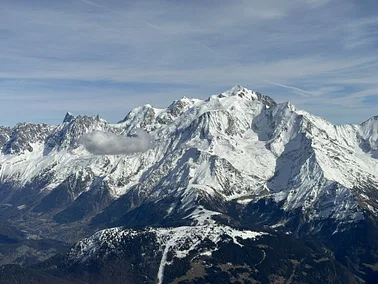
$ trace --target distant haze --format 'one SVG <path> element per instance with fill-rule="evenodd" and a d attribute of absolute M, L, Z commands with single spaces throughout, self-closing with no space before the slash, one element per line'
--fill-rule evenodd
<path fill-rule="evenodd" d="M 97 155 L 107 155 L 128 154 L 132 154 L 138 152 L 143 152 L 149 150 L 153 146 L 150 135 L 142 130 L 140 130 L 135 133 L 135 136 L 130 137 L 107 132 L 96 131 L 86 134 L 82 136 L 79 142 L 91 153 Z"/>

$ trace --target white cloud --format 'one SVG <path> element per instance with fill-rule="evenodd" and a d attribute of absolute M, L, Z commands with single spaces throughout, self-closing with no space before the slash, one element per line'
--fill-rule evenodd
<path fill-rule="evenodd" d="M 118 135 L 113 133 L 107 132 L 96 131 L 86 134 L 82 136 L 79 142 L 81 144 L 91 153 L 97 155 L 109 155 L 130 154 L 147 151 L 149 149 L 153 147 L 151 138 L 148 133 L 140 130 L 135 133 L 133 137 L 127 137 L 123 135 Z"/>

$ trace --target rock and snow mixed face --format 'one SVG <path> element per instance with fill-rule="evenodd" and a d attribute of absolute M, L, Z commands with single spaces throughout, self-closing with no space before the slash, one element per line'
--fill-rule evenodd
<path fill-rule="evenodd" d="M 63 123 L 57 126 L 21 124 L 12 129 L 0 128 L 0 138 L 2 153 L 0 157 L 0 179 L 3 184 L 11 185 L 15 188 L 25 188 L 31 185 L 44 196 L 51 194 L 61 184 L 81 172 L 79 179 L 88 179 L 88 183 L 71 198 L 73 203 L 84 193 L 95 189 L 99 181 L 105 184 L 110 196 L 115 199 L 133 192 L 132 208 L 144 202 L 169 198 L 180 200 L 177 210 L 188 210 L 196 207 L 202 199 L 226 202 L 234 201 L 244 204 L 263 198 L 270 198 L 283 203 L 283 209 L 288 211 L 300 208 L 309 219 L 332 218 L 348 222 L 359 220 L 363 217 L 363 210 L 368 210 L 375 214 L 378 202 L 372 196 L 378 185 L 377 132 L 378 125 L 376 117 L 360 125 L 335 126 L 325 120 L 297 109 L 289 103 L 278 104 L 268 97 L 238 86 L 228 91 L 205 100 L 182 98 L 165 109 L 156 109 L 149 105 L 134 109 L 118 124 L 110 124 L 98 117 L 86 117 L 67 115 Z M 134 145 L 139 132 L 139 138 L 148 132 L 148 139 L 141 139 L 141 145 Z M 26 204 L 19 210 L 28 210 L 32 204 Z M 117 152 L 104 151 L 103 147 L 110 147 Z M 115 138 L 110 141 L 103 143 L 106 138 Z M 7 202 L 12 204 L 11 198 L 6 197 Z M 100 152 L 98 142 L 103 146 Z"/>
<path fill-rule="evenodd" d="M 181 226 L 173 228 L 154 228 L 148 227 L 140 230 L 121 228 L 121 227 L 102 230 L 89 237 L 82 240 L 75 245 L 68 254 L 68 259 L 73 262 L 79 262 L 84 263 L 100 256 L 105 260 L 109 256 L 114 254 L 118 255 L 122 254 L 125 249 L 129 247 L 134 240 L 139 239 L 138 245 L 144 240 L 157 245 L 156 249 L 161 254 L 159 267 L 157 277 L 158 283 L 163 283 L 164 271 L 166 266 L 172 264 L 175 258 L 178 259 L 185 258 L 191 254 L 211 256 L 212 252 L 216 251 L 221 243 L 230 242 L 240 246 L 244 246 L 238 241 L 247 239 L 252 241 L 267 234 L 262 232 L 257 232 L 245 230 L 239 230 L 223 225 L 217 224 L 211 217 L 220 213 L 207 210 L 200 207 L 185 218 L 192 220 L 192 226 Z M 141 246 L 147 246 L 146 244 Z"/>

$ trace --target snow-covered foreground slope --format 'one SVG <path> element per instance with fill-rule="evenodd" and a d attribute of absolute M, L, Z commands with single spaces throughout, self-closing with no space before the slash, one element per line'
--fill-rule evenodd
<path fill-rule="evenodd" d="M 156 109 L 149 105 L 134 109 L 118 124 L 110 124 L 98 117 L 85 117 L 67 114 L 63 123 L 57 126 L 21 124 L 12 129 L 0 127 L 1 154 L 0 159 L 1 205 L 8 210 L 54 215 L 54 221 L 67 223 L 90 218 L 101 212 L 113 220 L 120 214 L 124 214 L 144 204 L 165 202 L 165 219 L 177 213 L 181 216 L 200 205 L 226 213 L 227 203 L 236 202 L 243 206 L 260 199 L 273 199 L 286 211 L 301 210 L 306 220 L 334 219 L 346 223 L 362 220 L 364 210 L 377 214 L 376 190 L 378 185 L 377 118 L 373 118 L 359 125 L 335 126 L 323 119 L 297 109 L 289 103 L 277 104 L 273 99 L 237 86 L 226 92 L 203 100 L 183 98 L 173 103 L 166 109 Z M 109 133 L 109 141 L 90 141 L 95 147 L 117 147 L 114 155 L 96 155 L 87 150 L 82 136 L 95 131 Z M 118 147 L 111 137 L 118 135 L 137 142 L 143 136 L 140 130 L 147 131 L 151 146 L 141 151 L 133 145 L 125 143 Z M 114 213 L 117 203 L 123 197 L 123 212 Z M 112 149 L 106 149 L 106 153 L 111 153 Z M 21 192 L 27 192 L 27 198 Z"/>
<path fill-rule="evenodd" d="M 321 281 L 325 283 L 359 283 L 350 272 L 337 262 L 330 252 L 316 246 L 309 248 L 290 234 L 267 233 L 256 231 L 237 229 L 219 223 L 212 219 L 221 214 L 204 209 L 200 206 L 186 218 L 192 222 L 188 226 L 130 228 L 118 227 L 99 231 L 90 237 L 80 241 L 65 254 L 53 258 L 39 265 L 43 272 L 69 279 L 81 280 L 85 283 L 215 283 L 219 282 L 226 283 L 263 283 L 290 282 L 293 278 L 295 283 L 317 283 Z"/>
<path fill-rule="evenodd" d="M 106 259 L 107 256 L 113 254 L 119 254 L 124 246 L 132 240 L 138 238 L 149 238 L 158 245 L 157 249 L 161 254 L 161 258 L 157 276 L 158 284 L 163 282 L 165 266 L 172 264 L 174 258 L 179 259 L 187 257 L 191 253 L 196 252 L 196 254 L 209 256 L 218 249 L 218 244 L 226 241 L 242 246 L 237 240 L 242 239 L 254 240 L 259 237 L 267 234 L 265 233 L 234 229 L 228 226 L 217 224 L 211 217 L 219 214 L 200 207 L 187 217 L 193 221 L 193 225 L 189 226 L 182 226 L 171 228 L 153 228 L 149 227 L 142 229 L 137 229 L 113 228 L 100 231 L 91 236 L 80 241 L 72 248 L 68 255 L 68 259 L 73 262 L 80 262 L 84 263 L 98 257 Z M 211 247 L 208 246 L 211 242 Z"/>

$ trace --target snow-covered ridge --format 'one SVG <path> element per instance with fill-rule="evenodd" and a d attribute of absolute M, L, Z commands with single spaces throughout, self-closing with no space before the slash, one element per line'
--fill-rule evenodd
<path fill-rule="evenodd" d="M 59 126 L 20 124 L 12 129 L 0 127 L 0 181 L 22 189 L 31 185 L 46 196 L 69 178 L 75 177 L 80 172 L 80 179 L 88 179 L 88 185 L 73 197 L 74 201 L 83 193 L 93 190 L 101 179 L 112 198 L 116 199 L 131 191 L 140 198 L 132 201 L 134 207 L 147 200 L 154 201 L 169 197 L 182 201 L 179 209 L 173 204 L 168 215 L 181 210 L 195 208 L 203 197 L 213 200 L 236 201 L 241 204 L 261 198 L 271 198 L 278 202 L 283 202 L 283 208 L 288 211 L 299 208 L 311 219 L 332 218 L 348 222 L 362 219 L 364 209 L 373 212 L 378 205 L 369 192 L 368 187 L 373 188 L 378 184 L 378 120 L 373 118 L 359 125 L 335 126 L 323 119 L 297 109 L 290 103 L 277 104 L 273 99 L 237 85 L 230 90 L 203 100 L 183 98 L 174 102 L 165 109 L 158 109 L 148 105 L 133 109 L 120 123 L 110 124 L 100 117 L 74 116 L 68 113 Z M 80 137 L 94 131 L 110 132 L 119 135 L 132 135 L 138 129 L 142 129 L 149 133 L 154 146 L 144 152 L 113 155 L 92 155 L 80 143 Z M 28 203 L 19 210 L 28 210 Z"/>
<path fill-rule="evenodd" d="M 235 229 L 228 226 L 217 224 L 211 217 L 219 214 L 200 207 L 187 217 L 193 220 L 194 226 L 183 226 L 172 228 L 152 228 L 150 227 L 139 230 L 120 228 L 121 227 L 102 230 L 87 238 L 77 243 L 71 250 L 68 256 L 72 261 L 78 262 L 85 262 L 93 258 L 97 258 L 100 251 L 103 258 L 111 254 L 119 254 L 124 246 L 133 239 L 143 237 L 150 238 L 152 242 L 156 242 L 162 255 L 157 277 L 159 283 L 162 283 L 164 275 L 164 268 L 172 263 L 173 258 L 183 258 L 189 255 L 190 252 L 196 251 L 198 254 L 209 255 L 216 250 L 219 242 L 232 242 L 240 246 L 244 246 L 238 242 L 245 239 L 254 240 L 259 237 L 266 235 L 266 233 Z M 204 246 L 204 241 L 213 243 L 214 247 L 210 250 L 208 246 Z M 172 259 L 168 260 L 169 253 L 173 256 Z"/>

